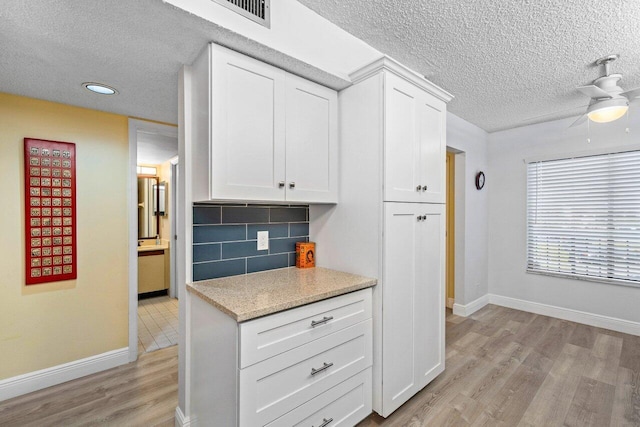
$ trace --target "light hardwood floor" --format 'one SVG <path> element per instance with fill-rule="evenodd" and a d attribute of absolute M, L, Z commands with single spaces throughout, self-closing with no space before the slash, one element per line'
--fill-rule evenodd
<path fill-rule="evenodd" d="M 153 352 L 141 354 L 136 362 L 9 400 L 0 403 L 0 426 L 22 427 L 69 426 L 151 426 L 174 427 L 174 414 L 177 403 L 178 378 L 177 369 L 178 361 L 177 357 L 178 347 L 173 346 Z"/>
<path fill-rule="evenodd" d="M 640 426 L 640 337 L 632 336 L 560 320 L 490 305 L 467 318 L 447 314 L 447 359 L 445 372 L 388 418 L 371 415 L 359 427 L 393 426 Z M 177 346 L 141 355 L 138 362 L 0 403 L 0 426 L 79 426 L 98 425 L 121 426 L 173 426 L 174 411 L 177 404 Z"/>
<path fill-rule="evenodd" d="M 358 427 L 391 426 L 592 426 L 640 426 L 640 337 L 620 333 L 501 307 L 490 305 L 467 318 L 452 315 L 448 310 L 446 326 L 446 371 L 386 419 L 373 415 L 361 423 Z"/>

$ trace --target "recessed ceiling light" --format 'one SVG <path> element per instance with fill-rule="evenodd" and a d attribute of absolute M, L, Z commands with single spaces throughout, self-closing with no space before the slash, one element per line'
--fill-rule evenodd
<path fill-rule="evenodd" d="M 118 91 L 114 88 L 100 83 L 90 82 L 86 82 L 81 85 L 88 90 L 98 94 L 107 95 L 111 95 L 118 94 Z"/>

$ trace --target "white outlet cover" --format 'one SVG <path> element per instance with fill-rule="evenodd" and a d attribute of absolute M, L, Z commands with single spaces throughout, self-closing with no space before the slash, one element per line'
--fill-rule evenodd
<path fill-rule="evenodd" d="M 267 231 L 258 231 L 257 234 L 257 250 L 268 250 L 269 248 L 269 232 Z"/>

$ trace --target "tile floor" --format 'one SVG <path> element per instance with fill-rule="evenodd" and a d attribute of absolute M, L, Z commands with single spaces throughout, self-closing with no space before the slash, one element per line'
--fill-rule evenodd
<path fill-rule="evenodd" d="M 167 296 L 158 297 L 140 300 L 138 304 L 138 335 L 139 341 L 138 350 L 138 354 L 149 352 L 174 345 L 178 344 L 178 300 Z"/>

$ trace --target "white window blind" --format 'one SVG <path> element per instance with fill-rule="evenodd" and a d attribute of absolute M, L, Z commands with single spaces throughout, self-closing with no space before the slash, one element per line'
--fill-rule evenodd
<path fill-rule="evenodd" d="M 640 285 L 640 151 L 625 152 L 529 163 L 527 167 L 527 270 L 531 272 L 558 275 L 570 277 Z"/>

